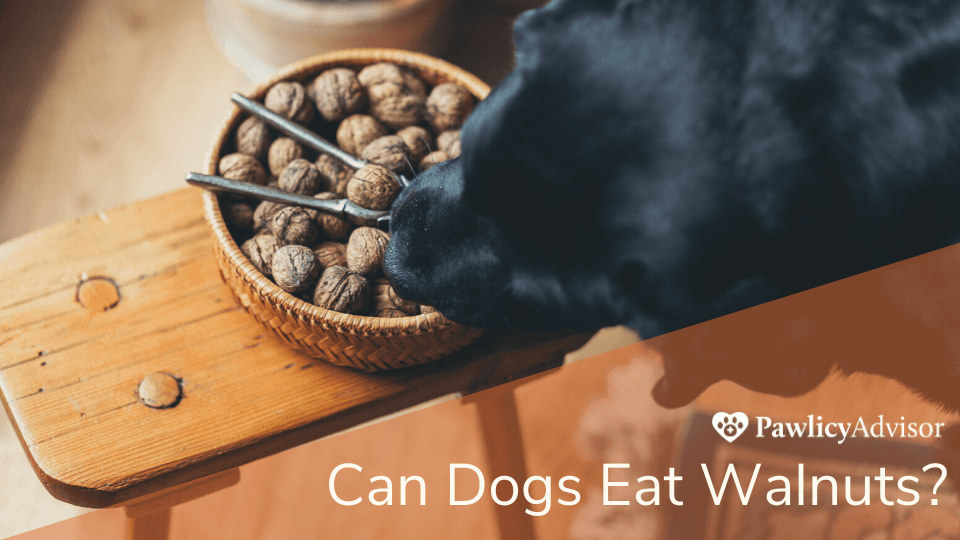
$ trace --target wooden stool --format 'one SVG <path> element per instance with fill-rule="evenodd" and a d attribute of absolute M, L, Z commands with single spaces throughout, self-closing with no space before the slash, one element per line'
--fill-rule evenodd
<path fill-rule="evenodd" d="M 559 366 L 565 354 L 582 346 L 592 334 L 487 332 L 478 342 L 440 362 L 393 372 L 370 374 L 337 367 L 300 355 L 266 332 L 238 305 L 219 278 L 208 229 L 203 221 L 199 191 L 184 189 L 157 198 L 55 226 L 0 245 L 0 396 L 39 478 L 54 497 L 76 505 L 95 508 L 125 505 L 132 538 L 165 538 L 171 506 L 237 483 L 238 466 L 449 393 L 476 391 Z M 521 443 L 514 402 L 481 406 L 479 416 L 485 442 L 516 445 Z M 488 444 L 487 457 L 494 463 L 505 450 Z M 528 538 L 527 529 L 502 526 L 500 530 Z"/>

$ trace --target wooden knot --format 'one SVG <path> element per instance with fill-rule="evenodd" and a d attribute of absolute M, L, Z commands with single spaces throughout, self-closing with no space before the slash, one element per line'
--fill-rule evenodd
<path fill-rule="evenodd" d="M 181 399 L 181 390 L 180 381 L 170 374 L 161 372 L 155 372 L 146 376 L 140 383 L 138 387 L 138 394 L 142 402 L 149 407 L 158 409 L 175 407 Z"/>
<path fill-rule="evenodd" d="M 116 284 L 112 279 L 105 277 L 91 277 L 83 280 L 78 284 L 76 292 L 76 301 L 86 308 L 93 311 L 106 311 L 116 306 L 120 300 L 120 295 L 119 290 Z"/>

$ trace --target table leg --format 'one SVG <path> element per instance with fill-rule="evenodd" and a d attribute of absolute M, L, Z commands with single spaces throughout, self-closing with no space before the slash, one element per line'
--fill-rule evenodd
<path fill-rule="evenodd" d="M 199 498 L 234 485 L 239 482 L 240 474 L 238 467 L 202 478 L 127 502 L 123 505 L 127 518 L 126 540 L 168 540 L 172 508 L 177 505 Z"/>
<path fill-rule="evenodd" d="M 478 418 L 483 446 L 492 480 L 494 476 L 506 475 L 516 479 L 521 490 L 527 475 L 517 408 L 514 392 L 510 390 L 488 398 L 476 401 Z M 503 506 L 495 503 L 495 510 L 499 533 L 501 540 L 536 540 L 536 535 L 532 516 L 525 513 L 522 505 L 515 504 Z"/>
<path fill-rule="evenodd" d="M 502 375 L 510 371 L 503 368 L 511 362 L 510 355 L 502 355 L 498 362 L 488 362 L 488 372 L 479 376 L 473 385 L 462 393 L 461 404 L 476 403 L 476 411 L 484 451 L 492 478 L 503 475 L 516 479 L 520 490 L 527 476 L 522 437 L 514 388 L 495 390 L 482 397 L 482 390 L 513 380 L 515 375 Z M 495 503 L 495 510 L 500 540 L 536 540 L 533 517 L 523 511 L 523 506 L 517 504 L 502 506 Z M 565 352 L 553 351 L 542 355 L 541 361 L 522 382 L 526 384 L 546 375 L 549 370 L 563 365 Z M 524 351 L 524 354 L 537 354 L 532 351 Z"/>
<path fill-rule="evenodd" d="M 127 540 L 167 540 L 169 536 L 169 528 L 172 511 L 172 507 L 167 507 L 154 513 L 134 518 L 127 517 L 127 529 L 126 536 Z"/>

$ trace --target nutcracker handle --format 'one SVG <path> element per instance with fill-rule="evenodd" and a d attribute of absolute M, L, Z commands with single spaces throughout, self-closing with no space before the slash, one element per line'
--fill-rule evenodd
<path fill-rule="evenodd" d="M 359 169 L 368 164 L 368 162 L 355 157 L 327 141 L 315 133 L 294 122 L 275 113 L 254 100 L 248 98 L 238 93 L 233 93 L 231 99 L 236 105 L 260 119 L 265 123 L 298 142 L 317 151 L 328 155 L 355 169 Z M 392 174 L 402 188 L 406 188 L 410 182 L 405 176 Z"/>
<path fill-rule="evenodd" d="M 184 177 L 189 184 L 200 187 L 209 191 L 232 193 L 261 200 L 269 201 L 321 211 L 337 216 L 359 226 L 375 227 L 385 231 L 389 231 L 390 219 L 390 211 L 377 211 L 364 208 L 347 199 L 331 200 L 325 200 L 287 192 L 280 189 L 227 179 L 223 177 L 190 172 Z"/>

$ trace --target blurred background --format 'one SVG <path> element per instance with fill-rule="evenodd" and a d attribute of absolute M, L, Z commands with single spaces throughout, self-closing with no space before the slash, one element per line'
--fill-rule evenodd
<path fill-rule="evenodd" d="M 0 0 L 0 242 L 53 224 L 185 187 L 183 173 L 200 168 L 234 91 L 243 90 L 285 64 L 326 50 L 366 46 L 406 48 L 431 53 L 461 66 L 494 86 L 513 66 L 512 20 L 541 0 L 371 0 L 360 2 L 275 0 Z M 792 400 L 757 395 L 730 384 L 715 385 L 689 409 L 668 412 L 651 402 L 649 390 L 661 371 L 660 360 L 627 329 L 605 329 L 561 369 L 517 390 L 529 474 L 577 475 L 585 479 L 583 503 L 575 507 L 558 507 L 536 522 L 538 537 L 589 540 L 664 538 L 668 528 L 661 508 L 601 506 L 596 480 L 601 462 L 633 463 L 635 471 L 661 476 L 689 452 L 700 452 L 722 469 L 727 464 L 746 465 L 765 449 L 717 450 L 718 437 L 696 412 L 737 411 L 803 421 L 810 412 L 841 418 L 881 413 L 918 421 L 956 420 L 893 382 L 870 377 L 832 378 L 811 394 Z M 324 479 L 334 464 L 349 460 L 368 464 L 380 474 L 409 474 L 433 467 L 438 430 L 463 448 L 444 448 L 469 463 L 483 464 L 472 405 L 449 401 L 390 422 L 303 446 L 243 467 L 241 485 L 176 508 L 173 514 L 173 538 L 404 538 L 426 520 L 445 519 L 438 527 L 452 537 L 475 540 L 496 538 L 493 503 L 486 499 L 480 514 L 442 514 L 384 509 L 379 519 L 359 519 L 342 508 L 330 508 Z M 955 494 L 942 493 L 940 514 L 896 513 L 887 507 L 778 510 L 761 505 L 746 513 L 740 508 L 714 509 L 673 520 L 695 527 L 673 538 L 837 538 L 957 538 L 960 533 L 960 505 Z M 36 478 L 5 415 L 0 414 L 0 539 L 87 512 L 52 499 Z M 123 525 L 122 510 L 85 514 L 85 534 L 73 526 L 49 532 L 51 538 L 121 538 Z M 789 449 L 778 449 L 763 460 L 788 470 L 800 459 Z M 900 447 L 872 449 L 876 455 L 902 455 Z M 572 364 L 576 360 L 616 349 L 621 353 Z M 614 496 L 629 501 L 632 488 Z M 824 466 L 835 467 L 838 460 L 828 456 Z"/>

